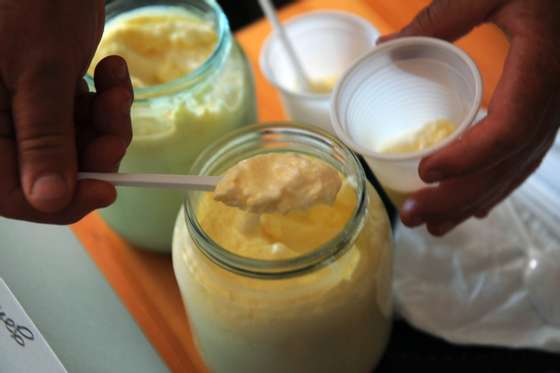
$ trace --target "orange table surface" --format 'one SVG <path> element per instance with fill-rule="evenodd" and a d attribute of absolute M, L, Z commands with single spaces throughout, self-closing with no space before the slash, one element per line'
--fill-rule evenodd
<path fill-rule="evenodd" d="M 207 372 L 195 349 L 187 319 L 173 273 L 170 256 L 140 251 L 134 248 L 111 230 L 97 213 L 92 213 L 71 227 L 74 232 L 152 344 L 171 370 L 175 372 Z M 337 9 L 357 14 L 372 22 L 382 33 L 393 32 L 405 25 L 420 9 L 430 2 L 423 0 L 306 0 L 297 2 L 280 10 L 280 19 L 286 19 L 300 13 L 321 9 Z M 484 104 L 486 105 L 498 81 L 508 47 L 507 39 L 493 26 L 486 25 L 478 28 L 456 43 L 470 54 L 477 63 L 484 77 Z M 258 69 L 258 56 L 262 43 L 272 29 L 267 22 L 261 20 L 237 32 L 236 37 L 245 50 L 252 65 L 255 76 L 260 122 L 286 119 L 281 107 L 278 95 Z"/>

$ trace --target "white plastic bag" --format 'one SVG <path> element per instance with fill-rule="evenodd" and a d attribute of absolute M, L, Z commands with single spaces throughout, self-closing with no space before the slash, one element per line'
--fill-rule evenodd
<path fill-rule="evenodd" d="M 425 228 L 409 229 L 401 225 L 396 229 L 395 290 L 397 309 L 402 316 L 417 327 L 452 342 L 461 343 L 536 348 L 551 351 L 560 351 L 560 143 L 559 139 L 535 175 L 484 220 L 471 219 L 443 238 L 431 237 Z"/>

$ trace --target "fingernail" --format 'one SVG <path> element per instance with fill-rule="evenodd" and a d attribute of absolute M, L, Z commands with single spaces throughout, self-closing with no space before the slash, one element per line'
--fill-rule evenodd
<path fill-rule="evenodd" d="M 432 170 L 428 172 L 427 171 L 424 181 L 429 182 L 435 182 L 439 181 L 444 178 L 444 174 L 441 171 L 437 170 Z"/>
<path fill-rule="evenodd" d="M 416 208 L 416 201 L 413 199 L 407 199 L 404 203 L 401 208 L 401 213 L 402 213 L 407 216 L 406 221 L 407 225 L 412 226 L 417 226 L 423 223 L 422 219 L 418 215 L 413 212 Z"/>
<path fill-rule="evenodd" d="M 121 61 L 117 64 L 116 63 L 113 72 L 114 78 L 118 80 L 124 80 L 128 79 L 128 70 L 125 62 Z"/>
<path fill-rule="evenodd" d="M 416 201 L 413 199 L 408 198 L 403 204 L 400 210 L 406 213 L 412 213 L 413 211 L 416 207 Z"/>
<path fill-rule="evenodd" d="M 53 200 L 63 198 L 66 194 L 68 190 L 67 184 L 65 180 L 61 175 L 54 173 L 50 174 L 46 174 L 36 179 L 32 186 L 31 191 L 31 195 L 34 199 L 41 200 Z"/>

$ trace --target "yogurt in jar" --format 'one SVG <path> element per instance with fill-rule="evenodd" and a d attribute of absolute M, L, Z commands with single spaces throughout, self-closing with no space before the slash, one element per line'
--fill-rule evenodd
<path fill-rule="evenodd" d="M 142 2 L 131 0 L 116 0 L 107 5 L 107 21 L 104 34 L 90 69 L 91 74 L 96 63 L 106 55 L 119 54 L 127 61 L 132 78 L 135 98 L 131 111 L 133 139 L 119 168 L 123 172 L 187 174 L 197 156 L 208 145 L 230 131 L 256 121 L 256 106 L 251 68 L 242 51 L 230 33 L 225 16 L 216 3 L 203 0 L 165 0 Z M 183 192 L 142 188 L 119 188 L 117 202 L 100 212 L 106 222 L 124 238 L 135 246 L 156 251 L 169 252 L 175 218 L 183 200 Z"/>
<path fill-rule="evenodd" d="M 318 202 L 307 208 L 288 211 L 255 213 L 227 205 L 215 199 L 213 193 L 201 193 L 187 210 L 182 210 L 177 218 L 173 244 L 173 265 L 198 350 L 212 372 L 275 372 L 369 372 L 380 358 L 389 336 L 391 320 L 391 275 L 392 259 L 389 221 L 381 201 L 373 189 L 359 176 L 343 174 L 341 187 L 332 203 Z M 332 249 L 332 253 L 307 270 L 286 275 L 275 271 L 279 264 L 288 266 L 302 260 L 313 260 L 313 255 L 322 255 Z M 235 266 L 228 266 L 218 262 L 211 252 L 217 246 L 225 256 L 235 256 Z M 250 273 L 252 264 L 258 266 L 262 271 Z M 322 160 L 313 159 L 326 167 L 332 167 Z"/>

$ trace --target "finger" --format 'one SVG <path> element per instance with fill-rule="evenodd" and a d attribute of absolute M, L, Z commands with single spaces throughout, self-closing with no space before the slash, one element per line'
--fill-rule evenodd
<path fill-rule="evenodd" d="M 76 96 L 75 101 L 74 120 L 75 118 L 76 141 L 78 152 L 78 157 L 80 157 L 80 149 L 84 149 L 96 135 L 96 129 L 91 125 L 93 113 L 93 103 L 97 94 L 92 92 L 88 93 Z"/>
<path fill-rule="evenodd" d="M 77 80 L 61 64 L 47 64 L 25 75 L 18 80 L 12 102 L 12 112 L 16 134 L 21 184 L 26 197 L 30 204 L 39 211 L 48 212 L 60 211 L 70 203 L 75 188 L 76 168 L 76 156 L 73 125 L 73 100 Z"/>
<path fill-rule="evenodd" d="M 17 157 L 13 127 L 13 122 L 11 116 L 11 106 L 9 94 L 4 85 L 0 83 L 0 197 L 0 217 L 2 214 L 2 207 L 11 200 L 13 194 L 19 187 L 19 178 L 17 166 Z"/>
<path fill-rule="evenodd" d="M 481 216 L 489 209 L 508 195 L 526 179 L 536 168 L 554 141 L 554 131 L 551 131 L 547 139 L 540 145 L 535 148 L 528 149 L 517 156 L 492 169 L 465 177 L 452 179 L 441 183 L 437 187 L 426 188 L 416 193 L 404 203 L 401 209 L 401 219 L 407 226 L 415 226 L 425 223 L 432 226 L 434 231 L 447 232 L 450 228 L 436 227 L 448 222 L 453 226 L 475 215 Z"/>
<path fill-rule="evenodd" d="M 0 138 L 12 140 L 14 138 L 13 121 L 12 121 L 10 113 L 6 111 L 1 111 L 0 109 Z"/>
<path fill-rule="evenodd" d="M 75 99 L 74 106 L 74 119 L 77 130 L 87 126 L 86 124 L 90 122 L 93 101 L 95 96 L 95 92 L 90 92 L 88 83 L 84 79 L 80 79 L 76 87 Z"/>
<path fill-rule="evenodd" d="M 106 134 L 117 135 L 128 145 L 132 138 L 132 131 L 130 117 L 130 110 L 133 100 L 133 89 L 126 63 L 123 59 L 117 56 L 110 56 L 103 59 L 97 66 L 95 72 L 95 82 L 97 91 L 100 96 L 96 100 L 93 108 L 94 126 L 99 132 Z"/>
<path fill-rule="evenodd" d="M 132 132 L 130 116 L 130 110 L 133 98 L 132 87 L 125 62 L 120 57 L 110 57 L 101 61 L 96 68 L 95 77 L 97 93 L 91 107 L 91 115 L 96 135 L 84 149 L 81 159 L 83 170 L 103 172 L 117 171 L 120 162 L 132 138 Z"/>
<path fill-rule="evenodd" d="M 89 93 L 89 87 L 87 83 L 84 79 L 80 79 L 76 87 L 76 96 L 80 96 L 85 95 Z"/>
<path fill-rule="evenodd" d="M 477 125 L 471 128 L 455 142 L 421 161 L 419 171 L 421 178 L 427 182 L 434 182 L 465 175 L 494 167 L 506 159 L 530 146 L 533 140 L 545 129 L 539 128 L 539 124 L 547 122 L 542 120 L 551 99 L 551 92 L 555 92 L 553 80 L 538 67 L 542 64 L 540 53 L 527 39 L 513 38 L 511 49 L 500 81 L 490 104 L 488 116 Z"/>
<path fill-rule="evenodd" d="M 501 193 L 487 202 L 476 212 L 472 215 L 478 218 L 482 218 L 486 217 L 493 208 L 500 203 L 506 198 L 526 180 L 540 165 L 543 159 L 539 159 L 530 166 L 528 170 L 524 172 L 519 176 L 512 181 L 509 187 L 508 187 Z"/>
<path fill-rule="evenodd" d="M 556 135 L 557 134 L 553 131 L 548 138 L 542 145 L 535 154 L 531 163 L 527 166 L 525 171 L 521 173 L 518 177 L 514 178 L 511 184 L 505 191 L 489 201 L 474 214 L 475 217 L 480 218 L 486 217 L 493 208 L 500 203 L 529 178 L 538 168 L 541 164 L 549 149 L 553 146 Z"/>
<path fill-rule="evenodd" d="M 425 223 L 434 222 L 438 223 L 459 220 L 470 213 L 478 210 L 480 201 L 486 196 L 491 193 L 496 186 L 492 185 L 492 190 L 488 189 L 484 177 L 478 175 L 465 178 L 455 179 L 440 183 L 438 186 L 426 188 L 414 193 L 402 206 L 400 212 L 401 221 L 406 225 L 410 227 L 418 226 Z"/>
<path fill-rule="evenodd" d="M 133 90 L 126 62 L 121 56 L 109 56 L 102 59 L 95 68 L 94 77 L 95 84 L 97 92 L 102 92 L 117 86 L 123 87 L 127 91 L 128 91 L 132 101 L 133 94 Z"/>
<path fill-rule="evenodd" d="M 98 134 L 112 135 L 118 137 L 127 147 L 132 139 L 132 132 L 130 112 L 132 101 L 130 93 L 122 87 L 115 87 L 105 92 L 98 93 L 93 103 L 92 117 L 93 125 Z"/>
<path fill-rule="evenodd" d="M 0 138 L 12 139 L 14 135 L 13 124 L 11 113 L 11 107 L 9 94 L 5 87 L 0 82 Z M 3 167 L 0 171 L 3 170 Z"/>
<path fill-rule="evenodd" d="M 415 226 L 425 223 L 434 223 L 438 224 L 450 221 L 457 222 L 462 221 L 473 215 L 490 201 L 500 195 L 507 189 L 510 180 L 516 177 L 516 172 L 524 169 L 528 151 L 519 156 L 492 169 L 462 177 L 451 179 L 440 183 L 434 187 L 425 188 L 413 194 L 403 205 L 400 213 L 402 222 L 409 226 Z"/>
<path fill-rule="evenodd" d="M 474 27 L 481 23 L 485 22 L 496 8 L 502 3 L 498 0 L 477 1 L 465 0 L 435 0 L 428 6 L 418 13 L 412 21 L 399 32 L 381 39 L 382 42 L 398 37 L 409 36 L 425 36 L 441 38 L 452 41 L 466 34 Z"/>
<path fill-rule="evenodd" d="M 0 215 L 13 219 L 29 221 L 40 223 L 59 224 L 70 224 L 79 220 L 93 210 L 107 206 L 114 202 L 116 195 L 116 191 L 111 185 L 104 182 L 93 180 L 80 180 L 75 194 L 69 206 L 62 210 L 55 213 L 42 212 L 35 209 L 29 204 L 21 190 L 17 190 L 11 194 L 9 201 L 0 207 Z"/>
<path fill-rule="evenodd" d="M 92 114 L 95 128 L 99 128 L 94 136 L 84 148 L 80 157 L 81 169 L 85 171 L 108 172 L 116 172 L 120 162 L 125 153 L 131 139 L 130 108 L 130 103 L 128 98 L 122 94 L 122 90 L 118 87 L 111 90 L 98 94 L 93 105 L 94 108 Z"/>
<path fill-rule="evenodd" d="M 92 210 L 107 206 L 113 202 L 116 196 L 114 187 L 105 183 L 89 180 L 79 182 L 77 192 L 69 207 L 58 213 L 43 213 L 33 208 L 26 199 L 20 187 L 17 160 L 17 152 L 15 139 L 11 136 L 4 136 L 0 133 L 0 169 L 2 173 L 0 180 L 0 215 L 10 218 L 45 223 L 51 223 L 66 224 L 75 222 Z M 10 119 L 0 111 L 0 132 L 7 126 L 13 126 Z M 0 109 L 4 108 L 3 93 L 2 87 L 0 85 Z"/>

